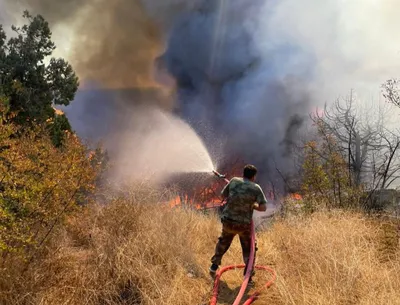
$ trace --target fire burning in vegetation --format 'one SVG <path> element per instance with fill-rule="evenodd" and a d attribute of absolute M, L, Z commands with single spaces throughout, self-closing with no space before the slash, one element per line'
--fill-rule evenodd
<path fill-rule="evenodd" d="M 194 208 L 198 210 L 215 208 L 220 206 L 223 204 L 220 193 L 225 184 L 224 182 L 209 175 L 201 173 L 193 173 L 191 174 L 180 174 L 171 182 L 170 187 L 176 190 L 177 196 L 171 199 L 167 204 L 170 208 L 181 207 L 187 207 Z"/>
<path fill-rule="evenodd" d="M 217 198 L 212 199 L 211 201 L 207 202 L 199 203 L 201 202 L 196 202 L 194 198 L 189 198 L 187 195 L 183 196 L 179 196 L 179 195 L 172 199 L 168 202 L 168 206 L 171 208 L 182 207 L 189 207 L 193 208 L 197 210 L 211 209 L 219 207 L 223 205 L 224 203 L 221 199 Z"/>
<path fill-rule="evenodd" d="M 198 210 L 202 210 L 218 208 L 225 204 L 220 194 L 223 188 L 226 184 L 225 180 L 217 178 L 211 173 L 181 173 L 173 177 L 166 186 L 169 188 L 174 190 L 177 195 L 165 204 L 171 208 L 186 207 Z M 241 162 L 236 162 L 226 167 L 227 171 L 223 171 L 223 173 L 227 173 L 226 177 L 240 177 L 243 166 Z M 267 187 L 263 187 L 266 196 L 268 201 L 274 201 L 277 199 L 273 190 Z M 293 194 L 293 199 L 301 199 L 301 194 Z"/>
<path fill-rule="evenodd" d="M 216 178 L 213 172 L 207 173 L 202 172 L 182 173 L 174 174 L 165 185 L 168 188 L 173 190 L 177 195 L 166 203 L 170 208 L 180 207 L 188 207 L 200 210 L 217 208 L 224 204 L 224 203 L 220 195 L 223 188 L 226 184 L 225 179 Z M 240 176 L 245 163 L 237 161 L 232 162 L 221 167 L 221 172 L 225 174 L 228 177 Z"/>

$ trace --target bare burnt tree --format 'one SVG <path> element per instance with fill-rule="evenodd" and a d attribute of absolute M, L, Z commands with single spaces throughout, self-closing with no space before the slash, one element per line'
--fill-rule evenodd
<path fill-rule="evenodd" d="M 400 178 L 400 164 L 399 160 L 400 148 L 400 138 L 398 134 L 389 131 L 385 129 L 380 134 L 380 142 L 376 145 L 372 151 L 371 157 L 372 161 L 371 163 L 372 169 L 372 183 L 375 189 L 386 189 L 392 186 L 395 181 Z"/>
<path fill-rule="evenodd" d="M 389 79 L 382 85 L 383 91 L 383 95 L 388 102 L 398 107 L 400 107 L 400 80 L 398 79 Z"/>
<path fill-rule="evenodd" d="M 399 152 L 400 142 L 399 133 L 389 130 L 385 123 L 385 115 L 384 111 L 380 111 L 377 116 L 371 115 L 367 118 L 362 118 L 357 112 L 352 91 L 348 98 L 341 100 L 337 100 L 329 109 L 326 105 L 324 114 L 316 113 L 312 115 L 312 120 L 316 123 L 320 124 L 326 137 L 330 136 L 336 138 L 340 152 L 347 162 L 348 170 L 352 178 L 350 182 L 357 187 L 362 185 L 371 190 L 382 189 L 390 187 L 399 177 L 400 166 L 399 161 Z M 396 97 L 393 94 L 389 96 Z"/>
<path fill-rule="evenodd" d="M 323 115 L 317 112 L 311 116 L 314 123 L 318 123 L 327 137 L 332 136 L 336 139 L 342 155 L 347 161 L 349 173 L 352 177 L 351 181 L 357 186 L 361 185 L 363 173 L 366 173 L 367 163 L 371 148 L 375 146 L 379 138 L 378 124 L 373 125 L 369 122 L 363 122 L 357 115 L 355 109 L 353 92 L 351 92 L 348 98 L 343 100 L 339 99 L 330 107 L 325 106 Z"/>
<path fill-rule="evenodd" d="M 400 155 L 400 130 L 398 129 L 394 132 L 391 131 L 384 127 L 382 127 L 380 133 L 379 144 L 376 151 L 379 153 L 373 155 L 373 159 L 378 159 L 378 161 L 374 160 L 373 164 L 375 167 L 373 172 L 374 174 L 374 180 L 376 180 L 376 185 L 383 189 L 391 187 L 396 180 L 400 178 L 400 164 L 399 159 Z M 391 79 L 383 84 L 383 95 L 386 101 L 391 104 L 400 107 L 400 101 L 399 80 Z"/>

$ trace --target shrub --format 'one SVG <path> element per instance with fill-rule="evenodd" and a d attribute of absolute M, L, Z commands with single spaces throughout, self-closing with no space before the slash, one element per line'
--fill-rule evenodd
<path fill-rule="evenodd" d="M 4 260 L 10 252 L 18 252 L 24 256 L 28 250 L 43 245 L 48 237 L 66 216 L 78 208 L 77 203 L 86 200 L 93 189 L 99 162 L 92 163 L 87 148 L 81 144 L 77 136 L 69 132 L 65 132 L 64 145 L 58 149 L 53 145 L 51 137 L 47 133 L 46 128 L 36 124 L 30 130 L 22 129 L 10 121 L 13 115 L 8 112 L 5 103 L 0 103 L 0 155 L 0 246 Z"/>

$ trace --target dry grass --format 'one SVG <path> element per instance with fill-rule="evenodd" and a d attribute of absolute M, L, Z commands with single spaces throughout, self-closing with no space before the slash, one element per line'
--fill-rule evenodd
<path fill-rule="evenodd" d="M 70 220 L 69 225 L 57 236 L 47 253 L 36 259 L 27 272 L 22 275 L 17 265 L 10 266 L 3 274 L 9 275 L 0 280 L 1 289 L 0 304 L 122 304 L 208 304 L 212 286 L 207 270 L 221 226 L 216 217 L 203 215 L 195 211 L 172 210 L 153 204 L 146 204 L 133 200 L 118 200 L 105 207 L 93 206 L 78 217 Z M 316 214 L 307 218 L 295 218 L 278 221 L 267 231 L 258 233 L 258 264 L 272 265 L 278 273 L 278 279 L 275 285 L 264 293 L 256 304 L 400 304 L 400 261 L 399 257 L 397 227 L 389 223 L 382 225 L 356 214 L 335 212 Z M 241 271 L 231 271 L 223 280 L 220 304 L 231 304 L 242 280 Z M 233 246 L 224 258 L 223 264 L 241 263 L 239 241 L 235 240 Z M 269 276 L 258 272 L 255 279 L 258 285 L 262 284 Z"/>

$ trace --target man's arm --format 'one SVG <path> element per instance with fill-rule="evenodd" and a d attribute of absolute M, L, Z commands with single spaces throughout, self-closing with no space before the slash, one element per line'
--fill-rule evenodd
<path fill-rule="evenodd" d="M 262 187 L 258 187 L 259 189 L 259 193 L 257 196 L 256 202 L 254 205 L 254 209 L 258 211 L 263 212 L 267 210 L 267 201 L 265 196 L 261 188 Z"/>
<path fill-rule="evenodd" d="M 231 181 L 226 185 L 225 186 L 221 192 L 221 195 L 223 200 L 227 198 L 228 198 L 229 194 L 229 187 L 231 183 Z"/>

